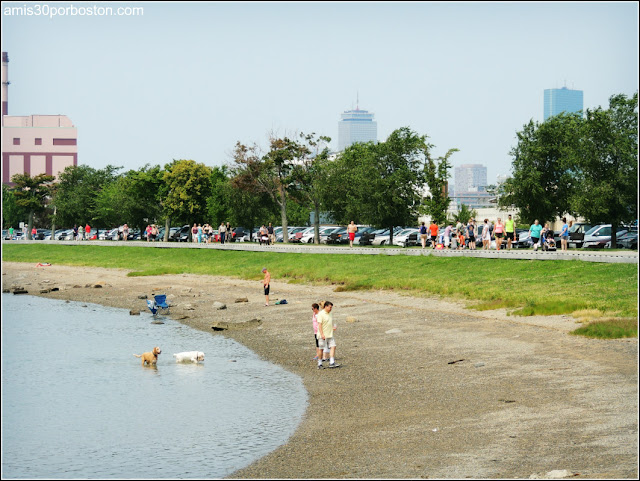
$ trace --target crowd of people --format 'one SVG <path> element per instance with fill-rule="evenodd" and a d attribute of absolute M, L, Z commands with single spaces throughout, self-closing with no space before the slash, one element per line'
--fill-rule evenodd
<path fill-rule="evenodd" d="M 451 221 L 443 229 L 434 222 L 427 227 L 423 221 L 419 228 L 419 232 L 422 248 L 425 249 L 429 240 L 432 249 L 475 250 L 477 245 L 477 240 L 481 241 L 483 251 L 492 249 L 492 241 L 495 241 L 495 249 L 500 250 L 504 248 L 511 249 L 514 242 L 518 242 L 516 234 L 516 223 L 510 213 L 504 222 L 499 217 L 494 224 L 488 219 L 484 219 L 481 224 L 477 225 L 475 219 L 471 218 L 466 225 L 459 221 L 454 226 Z M 548 222 L 541 226 L 537 218 L 529 228 L 530 244 L 535 251 L 539 248 L 555 249 L 554 231 L 550 229 Z M 562 218 L 563 226 L 560 234 L 562 250 L 567 250 L 570 230 L 573 221 L 567 223 L 567 218 Z"/>

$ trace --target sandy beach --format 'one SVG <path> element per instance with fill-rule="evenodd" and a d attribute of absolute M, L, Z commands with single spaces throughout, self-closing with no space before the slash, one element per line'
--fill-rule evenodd
<path fill-rule="evenodd" d="M 11 292 L 20 287 L 32 295 L 106 305 L 148 313 L 143 295 L 166 293 L 172 305 L 171 316 L 186 325 L 237 340 L 268 360 L 302 377 L 310 398 L 305 418 L 289 442 L 231 477 L 235 478 L 528 478 L 561 477 L 631 479 L 638 478 L 638 339 L 594 340 L 568 334 L 579 325 L 571 316 L 515 317 L 503 310 L 476 312 L 460 303 L 383 291 L 335 292 L 333 286 L 317 286 L 271 281 L 271 306 L 265 307 L 260 281 L 193 275 L 169 275 L 153 277 L 127 277 L 125 270 L 95 269 L 15 263 L 2 263 L 3 292 Z M 339 368 L 318 370 L 313 360 L 314 350 L 310 304 L 324 299 L 333 301 Z M 162 326 L 150 324 L 148 328 L 158 330 L 158 345 L 162 345 Z M 231 328 L 215 332 L 211 326 L 228 324 Z M 216 309 L 215 301 L 225 304 L 226 309 Z M 283 298 L 287 305 L 272 305 Z"/>

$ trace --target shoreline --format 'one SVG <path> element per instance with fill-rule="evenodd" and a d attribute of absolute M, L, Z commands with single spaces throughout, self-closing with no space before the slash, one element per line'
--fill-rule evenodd
<path fill-rule="evenodd" d="M 289 304 L 265 306 L 260 282 L 229 278 L 191 275 L 170 275 L 128 278 L 123 270 L 60 266 L 36 267 L 32 264 L 3 262 L 3 289 L 21 285 L 32 295 L 95 303 L 148 313 L 146 302 L 137 296 L 166 293 L 172 305 L 171 317 L 188 326 L 234 339 L 264 358 L 300 376 L 309 395 L 309 405 L 300 425 L 287 443 L 247 467 L 233 473 L 229 478 L 526 478 L 565 469 L 573 476 L 585 478 L 636 478 L 638 474 L 637 339 L 602 341 L 567 334 L 580 325 L 570 316 L 509 317 L 504 310 L 476 312 L 465 309 L 464 304 L 381 291 L 334 292 L 332 286 L 315 286 L 272 281 L 271 303 L 286 298 Z M 339 369 L 316 370 L 310 304 L 325 299 L 333 301 Z M 260 326 L 226 330 L 221 335 L 210 328 L 215 321 L 237 325 L 260 317 Z M 228 307 L 219 311 L 212 306 L 216 300 Z"/>

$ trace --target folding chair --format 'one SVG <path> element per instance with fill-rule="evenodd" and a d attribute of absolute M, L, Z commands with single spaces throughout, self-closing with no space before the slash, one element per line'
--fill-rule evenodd
<path fill-rule="evenodd" d="M 160 309 L 160 314 L 169 314 L 169 309 L 170 307 L 166 299 L 166 295 L 155 295 L 154 297 L 156 306 Z"/>
<path fill-rule="evenodd" d="M 151 300 L 147 300 L 147 305 L 152 314 L 154 319 L 158 316 L 157 315 L 158 309 L 156 304 L 155 301 Z"/>

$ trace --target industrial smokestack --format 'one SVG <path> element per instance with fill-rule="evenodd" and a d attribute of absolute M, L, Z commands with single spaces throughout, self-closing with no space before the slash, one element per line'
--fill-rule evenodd
<path fill-rule="evenodd" d="M 2 80 L 2 98 L 1 96 L 2 104 L 2 116 L 8 115 L 8 86 L 10 82 L 8 80 L 8 63 L 9 61 L 7 52 L 2 52 L 2 74 L 1 72 Z M 2 126 L 4 123 L 4 117 L 2 120 Z"/>

